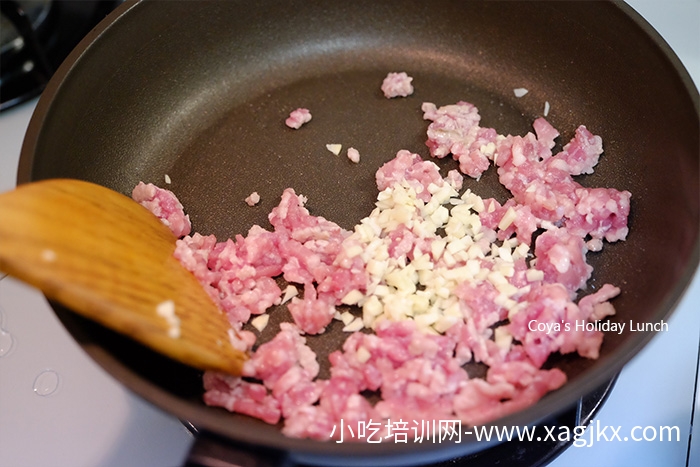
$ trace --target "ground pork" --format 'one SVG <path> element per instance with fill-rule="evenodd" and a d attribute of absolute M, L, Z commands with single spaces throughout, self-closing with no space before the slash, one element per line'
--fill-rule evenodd
<path fill-rule="evenodd" d="M 476 107 L 469 103 L 461 101 L 455 104 L 437 108 L 433 103 L 423 103 L 424 120 L 432 120 L 427 130 L 428 138 L 427 144 L 433 157 L 443 158 L 450 153 L 460 164 L 460 171 L 469 176 L 478 179 L 484 171 L 488 169 L 497 137 L 497 132 L 491 128 L 480 128 L 479 123 L 481 118 Z"/>
<path fill-rule="evenodd" d="M 592 172 L 602 154 L 602 140 L 582 126 L 557 155 L 552 152 L 560 132 L 542 117 L 533 122 L 534 134 L 501 136 L 493 129 L 480 127 L 479 111 L 472 104 L 461 102 L 439 108 L 431 103 L 423 104 L 424 119 L 429 120 L 427 145 L 433 157 L 454 156 L 464 174 L 477 179 L 494 164 L 501 182 L 514 196 L 503 204 L 462 190 L 463 174 L 453 170 L 443 179 L 436 164 L 404 149 L 376 171 L 377 208 L 351 231 L 306 210 L 306 198 L 288 187 L 268 216 L 271 229 L 255 226 L 246 234 L 224 241 L 190 232 L 189 221 L 173 193 L 140 183 L 132 196 L 170 226 L 178 237 L 175 255 L 197 278 L 239 332 L 231 335 L 237 348 L 254 350 L 241 378 L 210 372 L 204 374 L 204 403 L 283 425 L 282 432 L 291 437 L 368 441 L 365 429 L 374 422 L 378 437 L 392 437 L 387 420 L 403 420 L 415 423 L 452 419 L 471 425 L 486 423 L 527 407 L 566 382 L 566 375 L 558 368 L 542 368 L 553 353 L 576 353 L 585 358 L 597 359 L 604 334 L 576 324 L 602 319 L 615 313 L 611 301 L 621 290 L 609 283 L 575 301 L 593 273 L 585 258 L 591 246 L 626 239 L 631 193 L 610 188 L 583 187 L 572 177 Z M 304 336 L 322 333 L 338 317 L 368 329 L 350 333 L 341 348 L 329 354 L 330 377 L 318 380 L 319 363 Z M 261 315 L 282 302 L 281 278 L 289 284 L 284 300 L 294 323 L 282 323 L 275 338 L 256 346 L 256 335 L 242 327 L 254 315 Z M 471 378 L 463 366 L 470 361 L 489 366 L 484 378 Z M 357 305 L 362 317 L 336 311 L 339 305 Z M 374 405 L 364 396 L 369 391 L 381 396 Z"/>
<path fill-rule="evenodd" d="M 190 233 L 191 227 L 189 216 L 185 215 L 183 207 L 175 195 L 171 191 L 160 188 L 152 184 L 145 184 L 141 182 L 132 190 L 132 198 L 140 204 L 145 207 L 155 215 L 167 226 L 168 226 L 176 237 L 181 237 Z"/>
<path fill-rule="evenodd" d="M 297 108 L 290 113 L 288 118 L 285 120 L 285 124 L 290 128 L 295 129 L 299 129 L 303 125 L 312 120 L 312 116 L 309 110 L 305 108 Z"/>
<path fill-rule="evenodd" d="M 402 97 L 406 97 L 414 93 L 414 89 L 412 83 L 413 78 L 409 76 L 404 72 L 399 72 L 397 73 L 393 72 L 387 74 L 381 86 L 381 90 L 386 98 Z"/>

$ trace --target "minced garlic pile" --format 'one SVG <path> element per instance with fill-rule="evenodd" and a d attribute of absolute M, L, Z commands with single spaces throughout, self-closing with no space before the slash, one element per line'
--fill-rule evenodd
<path fill-rule="evenodd" d="M 423 331 L 434 333 L 443 333 L 463 317 L 458 298 L 454 293 L 456 286 L 465 281 L 489 281 L 499 291 L 494 303 L 507 309 L 511 317 L 518 309 L 517 297 L 528 292 L 530 285 L 518 288 L 507 280 L 515 274 L 514 261 L 530 254 L 530 247 L 514 238 L 497 243 L 493 229 L 482 229 L 479 213 L 496 207 L 491 203 L 486 207 L 483 199 L 468 190 L 461 196 L 452 185 L 446 183 L 441 186 L 429 185 L 428 189 L 433 196 L 427 204 L 417 197 L 415 190 L 407 184 L 396 184 L 380 192 L 374 211 L 357 225 L 353 234 L 355 242 L 346 242 L 345 253 L 349 259 L 361 255 L 371 279 L 366 293 L 356 290 L 349 292 L 341 301 L 347 305 L 359 305 L 362 309 L 362 318 L 355 318 L 349 311 L 335 316 L 346 324 L 344 331 L 353 332 L 365 327 L 373 329 L 380 320 L 396 321 L 412 318 Z M 431 251 L 421 251 L 415 246 L 412 261 L 408 262 L 405 255 L 395 258 L 390 257 L 389 248 L 391 241 L 389 233 L 403 224 L 419 238 L 426 239 Z M 516 218 L 515 211 L 511 207 L 498 225 L 499 229 L 507 229 Z M 526 275 L 528 282 L 543 280 L 543 271 L 529 269 Z M 500 345 L 510 345 L 510 336 L 496 328 L 496 342 Z M 438 233 L 438 229 L 443 229 L 444 235 Z"/>

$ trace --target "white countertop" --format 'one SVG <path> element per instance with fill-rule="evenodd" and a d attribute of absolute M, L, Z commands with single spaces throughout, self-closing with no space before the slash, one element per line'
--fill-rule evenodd
<path fill-rule="evenodd" d="M 180 465 L 188 451 L 193 438 L 178 420 L 134 396 L 88 358 L 61 325 L 41 294 L 9 277 L 0 280 L 0 466 L 17 467 L 33 466 L 62 467 L 96 466 L 103 467 L 132 466 L 166 467 Z M 669 330 L 658 334 L 648 346 L 624 368 L 608 400 L 595 418 L 603 425 L 621 427 L 620 434 L 627 433 L 636 426 L 647 427 L 678 426 L 681 440 L 677 442 L 643 441 L 621 441 L 599 442 L 590 447 L 570 448 L 550 465 L 557 467 L 586 466 L 669 466 L 700 465 L 700 437 L 690 438 L 693 409 L 697 411 L 695 396 L 700 338 L 700 279 L 698 275 L 669 322 Z M 656 28 L 680 57 L 696 83 L 700 83 L 700 0 L 629 0 L 630 4 Z M 22 138 L 36 103 L 32 102 L 3 113 L 0 118 L 0 192 L 13 187 Z"/>

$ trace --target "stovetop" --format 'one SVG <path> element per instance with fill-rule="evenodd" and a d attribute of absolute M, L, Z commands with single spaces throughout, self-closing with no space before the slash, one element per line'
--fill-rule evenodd
<path fill-rule="evenodd" d="M 194 438 L 181 422 L 132 394 L 86 356 L 56 318 L 41 294 L 11 278 L 0 276 L 0 466 L 176 466 L 183 462 Z M 549 465 L 554 467 L 573 466 L 667 466 L 700 465 L 700 436 L 691 437 L 692 418 L 700 407 L 696 397 L 700 341 L 700 278 L 698 274 L 668 324 L 668 330 L 658 334 L 647 347 L 624 368 L 607 400 L 584 436 L 586 446 L 569 448 Z M 629 0 L 630 4 L 658 30 L 682 60 L 696 83 L 700 83 L 700 0 Z M 22 138 L 36 103 L 35 99 L 0 114 L 0 192 L 13 188 Z M 673 434 L 674 441 L 658 441 L 662 432 Z M 606 426 L 608 430 L 600 437 L 594 429 Z M 669 431 L 664 428 L 678 427 L 677 434 Z"/>

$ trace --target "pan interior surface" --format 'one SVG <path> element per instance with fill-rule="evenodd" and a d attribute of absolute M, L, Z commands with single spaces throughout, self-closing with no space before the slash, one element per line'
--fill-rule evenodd
<path fill-rule="evenodd" d="M 287 186 L 308 197 L 308 210 L 349 229 L 370 212 L 376 197 L 375 170 L 403 148 L 429 158 L 421 103 L 444 105 L 464 100 L 478 106 L 482 124 L 504 134 L 524 135 L 549 102 L 548 120 L 560 131 L 563 145 L 581 124 L 603 138 L 605 151 L 593 175 L 578 178 L 582 185 L 612 187 L 633 193 L 629 238 L 588 255 L 595 272 L 585 294 L 608 282 L 620 286 L 623 294 L 614 301 L 617 322 L 657 322 L 668 317 L 698 263 L 698 94 L 669 53 L 618 5 L 600 2 L 548 2 L 360 1 L 350 2 L 168 2 L 145 2 L 123 6 L 90 42 L 84 42 L 61 68 L 39 103 L 21 155 L 19 182 L 57 177 L 85 178 L 127 194 L 141 180 L 173 190 L 190 214 L 195 231 L 222 239 L 245 233 L 255 223 L 268 229 L 267 215 Z M 240 441 L 304 452 L 310 456 L 382 455 L 435 450 L 436 446 L 342 445 L 284 438 L 277 427 L 202 405 L 201 374 L 166 360 L 57 308 L 62 320 L 93 357 L 137 393 L 202 427 Z M 570 382 L 529 409 L 498 422 L 502 425 L 529 424 L 564 408 L 614 375 L 651 337 L 651 333 L 608 334 L 596 362 L 566 355 L 550 362 L 567 372 Z M 392 71 L 404 71 L 414 78 L 415 94 L 406 98 L 386 100 L 379 89 L 383 78 Z M 477 182 L 466 178 L 464 187 L 502 202 L 509 197 L 492 168 Z M 287 129 L 283 120 L 297 107 L 310 108 L 314 119 L 299 130 Z M 338 346 L 343 333 L 338 328 L 313 344 L 321 354 Z M 438 446 L 444 457 L 476 449 L 476 442 Z M 362 162 L 353 165 L 343 154 L 348 147 L 359 149 Z M 254 190 L 262 196 L 260 204 L 250 208 L 243 201 Z M 325 147 L 331 143 L 343 145 L 343 153 L 334 156 Z M 453 160 L 438 160 L 444 172 L 457 167 Z M 530 92 L 518 99 L 513 89 L 526 88 Z"/>

